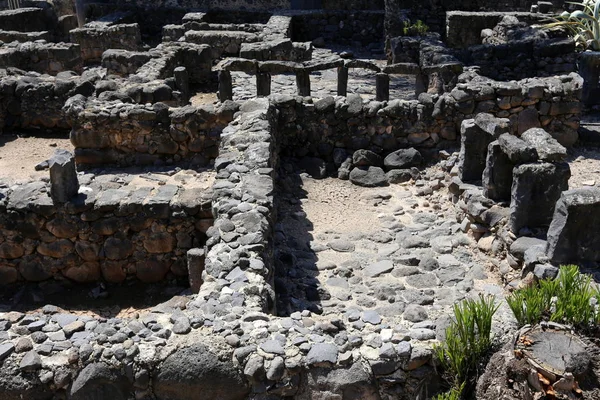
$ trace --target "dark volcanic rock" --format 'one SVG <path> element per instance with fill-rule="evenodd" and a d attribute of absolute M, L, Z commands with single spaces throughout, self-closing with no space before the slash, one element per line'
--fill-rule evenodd
<path fill-rule="evenodd" d="M 179 349 L 165 360 L 154 380 L 154 392 L 158 399 L 165 400 L 195 400 L 200 396 L 207 399 L 238 400 L 245 399 L 249 391 L 241 375 L 231 361 L 221 361 L 217 355 L 206 346 L 201 344 L 196 344 L 189 347 Z"/>
<path fill-rule="evenodd" d="M 413 148 L 407 149 L 401 149 L 391 153 L 384 158 L 384 164 L 387 169 L 403 169 L 412 167 L 420 165 L 422 162 L 422 156 L 420 152 Z"/>
<path fill-rule="evenodd" d="M 354 168 L 350 173 L 349 179 L 353 183 L 359 186 L 368 187 L 387 186 L 388 184 L 387 178 L 385 173 L 382 168 L 370 166 L 372 167 L 366 167 Z"/>
<path fill-rule="evenodd" d="M 102 363 L 94 363 L 85 367 L 74 382 L 70 391 L 70 399 L 75 400 L 102 400 L 106 399 L 125 400 L 129 398 L 132 390 L 131 385 L 127 378 L 119 372 L 111 369 L 106 365 Z"/>

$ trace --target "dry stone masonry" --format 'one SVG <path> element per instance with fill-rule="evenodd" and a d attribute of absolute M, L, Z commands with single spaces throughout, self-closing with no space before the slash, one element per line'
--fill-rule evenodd
<path fill-rule="evenodd" d="M 190 399 L 255 400 L 300 399 L 380 400 L 429 398 L 444 389 L 433 345 L 444 340 L 454 303 L 481 294 L 492 294 L 500 306 L 493 327 L 498 342 L 511 340 L 515 323 L 504 301 L 504 283 L 511 289 L 536 279 L 554 278 L 564 262 L 596 267 L 600 261 L 600 194 L 597 187 L 568 187 L 577 174 L 571 156 L 583 142 L 578 130 L 593 109 L 599 74 L 596 52 L 576 53 L 572 38 L 537 26 L 563 4 L 520 0 L 443 2 L 336 0 L 185 0 L 172 3 L 153 0 L 91 3 L 21 1 L 21 9 L 0 0 L 0 153 L 21 136 L 70 138 L 73 151 L 57 148 L 36 166 L 41 178 L 13 182 L 10 172 L 0 171 L 0 399 Z M 109 302 L 113 289 L 169 294 L 169 301 L 109 315 L 36 303 L 38 299 L 84 286 L 89 298 Z M 411 37 L 418 19 L 428 24 L 428 31 Z"/>

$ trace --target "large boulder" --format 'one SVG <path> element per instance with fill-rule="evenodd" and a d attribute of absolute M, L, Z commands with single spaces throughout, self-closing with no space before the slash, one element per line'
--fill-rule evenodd
<path fill-rule="evenodd" d="M 312 368 L 306 373 L 305 387 L 302 388 L 296 398 L 299 400 L 318 399 L 368 400 L 379 400 L 380 396 L 377 392 L 373 377 L 362 367 L 361 363 L 353 363 L 350 367 L 342 369 Z"/>
<path fill-rule="evenodd" d="M 352 161 L 355 166 L 382 166 L 382 157 L 370 150 L 361 149 L 357 150 L 353 153 Z"/>
<path fill-rule="evenodd" d="M 413 148 L 407 149 L 401 149 L 393 152 L 386 156 L 384 160 L 384 164 L 387 169 L 403 169 L 412 167 L 416 167 L 422 163 L 422 157 L 421 153 L 417 150 Z"/>
<path fill-rule="evenodd" d="M 369 166 L 371 167 L 359 167 L 355 168 L 350 172 L 349 179 L 353 184 L 360 186 L 366 187 L 370 187 L 387 186 L 388 182 L 385 172 L 380 167 Z"/>
<path fill-rule="evenodd" d="M 102 400 L 107 399 L 122 400 L 126 400 L 131 397 L 132 387 L 131 383 L 125 376 L 125 375 L 114 369 L 109 368 L 105 363 L 94 363 L 88 365 L 82 370 L 73 384 L 70 391 L 70 400 Z"/>
<path fill-rule="evenodd" d="M 241 374 L 230 359 L 222 361 L 217 354 L 203 344 L 195 344 L 189 347 L 181 348 L 167 358 L 154 378 L 153 386 L 156 397 L 161 400 L 195 400 L 201 398 L 227 400 L 241 400 L 247 397 L 249 389 Z"/>

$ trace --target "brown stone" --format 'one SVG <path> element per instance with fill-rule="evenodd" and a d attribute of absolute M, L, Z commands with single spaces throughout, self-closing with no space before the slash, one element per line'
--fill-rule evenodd
<path fill-rule="evenodd" d="M 75 246 L 75 249 L 77 253 L 83 260 L 88 261 L 95 261 L 99 259 L 100 246 L 98 244 L 85 241 L 78 241 Z"/>
<path fill-rule="evenodd" d="M 114 218 L 110 218 L 106 219 L 102 219 L 95 222 L 92 226 L 92 232 L 97 233 L 95 234 L 106 236 L 110 236 L 121 230 L 122 232 L 124 229 L 120 219 Z"/>
<path fill-rule="evenodd" d="M 136 263 L 136 272 L 138 279 L 145 283 L 151 283 L 158 282 L 164 279 L 165 276 L 170 269 L 171 260 L 166 260 L 150 259 L 148 260 L 140 261 Z"/>
<path fill-rule="evenodd" d="M 24 253 L 24 249 L 22 245 L 12 242 L 5 242 L 0 245 L 0 258 L 9 259 L 14 259 L 22 257 Z"/>
<path fill-rule="evenodd" d="M 77 225 L 71 222 L 67 221 L 62 218 L 56 218 L 46 224 L 46 229 L 56 237 L 59 238 L 71 238 L 77 236 L 78 230 Z"/>
<path fill-rule="evenodd" d="M 13 283 L 17 281 L 18 277 L 18 273 L 16 268 L 10 266 L 6 266 L 2 265 L 1 267 L 0 265 L 0 285 L 4 285 Z"/>
<path fill-rule="evenodd" d="M 149 236 L 143 243 L 145 249 L 150 253 L 166 253 L 170 252 L 174 249 L 176 242 L 174 237 L 170 233 L 164 232 L 156 233 Z"/>
<path fill-rule="evenodd" d="M 39 259 L 29 257 L 25 257 L 19 264 L 19 271 L 25 280 L 36 282 L 43 281 L 48 279 L 52 276 L 50 272 L 46 270 L 46 269 Z"/>
<path fill-rule="evenodd" d="M 120 283 L 124 281 L 126 277 L 126 274 L 124 270 L 124 262 L 107 260 L 101 264 L 101 270 L 103 278 L 108 282 L 113 283 Z"/>
<path fill-rule="evenodd" d="M 63 275 L 68 278 L 76 282 L 81 283 L 87 283 L 94 282 L 98 281 L 101 277 L 101 273 L 100 264 L 97 262 L 86 262 L 78 266 L 72 267 L 67 269 L 63 271 Z"/>
<path fill-rule="evenodd" d="M 134 247 L 131 241 L 127 240 L 123 240 L 115 238 L 108 238 L 104 244 L 104 251 L 106 258 L 113 260 L 120 260 L 124 259 L 128 257 L 133 253 Z"/>
<path fill-rule="evenodd" d="M 55 258 L 62 258 L 64 257 L 73 251 L 73 243 L 67 239 L 61 239 L 54 242 L 48 243 L 40 243 L 37 249 L 38 253 L 47 256 Z"/>

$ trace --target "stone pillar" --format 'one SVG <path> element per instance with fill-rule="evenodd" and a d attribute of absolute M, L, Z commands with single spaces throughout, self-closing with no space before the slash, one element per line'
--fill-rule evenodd
<path fill-rule="evenodd" d="M 347 96 L 348 79 L 349 69 L 348 67 L 343 66 L 339 67 L 338 66 L 338 71 L 337 94 L 340 96 Z"/>
<path fill-rule="evenodd" d="M 513 178 L 513 171 L 514 165 L 506 154 L 502 150 L 498 141 L 493 141 L 488 147 L 486 162 L 486 166 L 483 172 L 482 179 L 483 195 L 488 198 L 497 201 L 506 201 L 510 200 L 511 194 L 511 189 Z"/>
<path fill-rule="evenodd" d="M 202 274 L 204 270 L 205 266 L 205 250 L 200 248 L 190 249 L 187 253 L 187 259 L 188 275 L 190 287 L 193 293 L 198 293 L 200 289 L 202 282 Z"/>
<path fill-rule="evenodd" d="M 582 77 L 584 81 L 582 95 L 582 101 L 586 106 L 590 106 L 600 104 L 600 52 L 584 52 L 579 55 L 578 72 Z"/>
<path fill-rule="evenodd" d="M 85 24 L 85 0 L 75 0 L 75 2 L 76 14 L 79 28 L 83 27 Z"/>
<path fill-rule="evenodd" d="M 257 97 L 265 97 L 271 95 L 271 74 L 264 72 L 258 72 L 256 75 Z"/>
<path fill-rule="evenodd" d="M 226 70 L 220 70 L 218 73 L 218 82 L 219 80 L 218 89 L 218 95 L 219 101 L 223 102 L 227 100 L 233 100 L 233 84 L 232 79 L 231 72 Z"/>
<path fill-rule="evenodd" d="M 62 149 L 57 149 L 49 161 L 49 165 L 51 188 L 51 197 L 55 203 L 65 203 L 78 194 L 79 186 L 76 170 L 75 161 L 73 154 L 66 150 Z"/>
<path fill-rule="evenodd" d="M 376 101 L 389 101 L 390 85 L 390 79 L 388 74 L 384 73 L 378 73 L 376 76 Z"/>
<path fill-rule="evenodd" d="M 547 234 L 547 243 L 546 254 L 553 263 L 578 263 L 582 261 L 600 262 L 600 236 L 597 229 L 600 225 L 600 188 L 580 188 L 563 192 L 555 208 L 554 215 Z"/>
<path fill-rule="evenodd" d="M 174 69 L 174 76 L 177 89 L 181 92 L 184 102 L 188 101 L 190 97 L 189 76 L 187 69 L 181 66 Z"/>
<path fill-rule="evenodd" d="M 416 75 L 415 88 L 415 93 L 417 97 L 419 94 L 427 92 L 429 85 L 429 79 L 427 75 L 422 73 L 420 73 Z"/>
<path fill-rule="evenodd" d="M 531 228 L 545 227 L 550 225 L 554 214 L 555 206 L 563 191 L 568 190 L 568 181 L 571 175 L 569 165 L 564 162 L 559 163 L 545 163 L 525 164 L 515 167 L 513 171 L 513 182 L 511 190 L 511 197 L 509 226 L 512 232 L 516 234 L 524 227 Z"/>
<path fill-rule="evenodd" d="M 298 95 L 303 97 L 307 97 L 311 95 L 311 90 L 310 73 L 303 69 L 296 72 L 296 80 Z"/>

